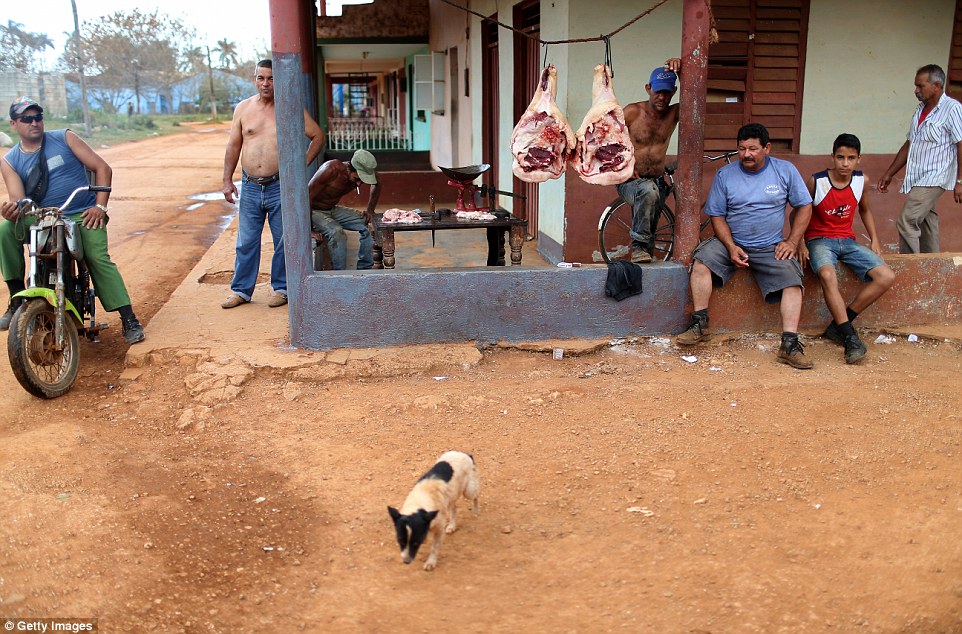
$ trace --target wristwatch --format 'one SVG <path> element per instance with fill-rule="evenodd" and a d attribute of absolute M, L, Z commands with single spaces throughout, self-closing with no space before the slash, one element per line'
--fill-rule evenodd
<path fill-rule="evenodd" d="M 106 214 L 108 211 L 108 207 L 99 203 L 94 206 L 104 212 Z"/>

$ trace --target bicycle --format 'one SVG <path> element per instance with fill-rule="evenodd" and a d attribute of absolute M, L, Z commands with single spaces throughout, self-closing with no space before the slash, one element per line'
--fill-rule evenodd
<path fill-rule="evenodd" d="M 598 225 L 600 254 L 606 264 L 619 259 L 629 260 L 631 255 L 631 246 L 632 206 L 620 197 L 610 203 L 601 214 Z M 675 195 L 673 175 L 676 168 L 672 165 L 667 165 L 664 173 L 657 182 L 662 194 L 660 206 L 653 216 L 653 247 L 652 260 L 668 261 L 673 253 L 674 231 L 674 213 L 667 203 L 669 197 Z M 724 159 L 729 165 L 733 156 L 737 155 L 737 150 L 727 152 L 716 156 L 704 155 L 704 160 L 710 162 Z M 705 218 L 700 225 L 700 236 L 710 225 L 710 218 Z"/>

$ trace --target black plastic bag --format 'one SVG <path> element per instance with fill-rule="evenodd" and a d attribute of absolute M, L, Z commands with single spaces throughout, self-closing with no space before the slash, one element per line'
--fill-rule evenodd
<path fill-rule="evenodd" d="M 605 288 L 605 295 L 619 301 L 641 293 L 643 288 L 642 279 L 642 267 L 631 262 L 620 260 L 615 260 L 608 263 L 608 273 Z"/>

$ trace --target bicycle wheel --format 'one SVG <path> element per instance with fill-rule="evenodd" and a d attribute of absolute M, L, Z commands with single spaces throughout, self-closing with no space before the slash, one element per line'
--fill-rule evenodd
<path fill-rule="evenodd" d="M 601 257 L 606 264 L 614 260 L 629 260 L 631 255 L 631 241 L 630 231 L 632 224 L 632 207 L 619 197 L 607 206 L 599 221 L 599 245 Z M 655 218 L 653 260 L 669 260 L 673 252 L 674 226 L 674 215 L 668 206 L 663 204 Z"/>
<path fill-rule="evenodd" d="M 622 198 L 618 198 L 606 207 L 599 220 L 598 230 L 599 234 L 599 245 L 601 256 L 605 263 L 609 263 L 613 260 L 630 259 L 631 238 L 629 233 L 632 219 L 632 208 Z"/>
<path fill-rule="evenodd" d="M 674 227 L 675 220 L 673 212 L 667 205 L 663 205 L 657 218 L 656 226 L 653 235 L 654 240 L 653 253 L 653 260 L 659 260 L 666 261 L 671 258 L 673 253 Z"/>

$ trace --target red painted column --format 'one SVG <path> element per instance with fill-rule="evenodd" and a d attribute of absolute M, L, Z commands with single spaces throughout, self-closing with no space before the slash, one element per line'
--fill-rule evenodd
<path fill-rule="evenodd" d="M 685 0 L 683 16 L 679 138 L 679 162 L 675 177 L 677 197 L 673 259 L 689 264 L 699 238 L 699 227 L 707 77 L 709 18 L 706 0 Z"/>
<path fill-rule="evenodd" d="M 303 13 L 302 0 L 270 0 L 269 6 L 271 27 L 271 47 L 274 54 L 290 54 L 303 55 L 305 44 L 302 40 L 303 26 Z"/>

